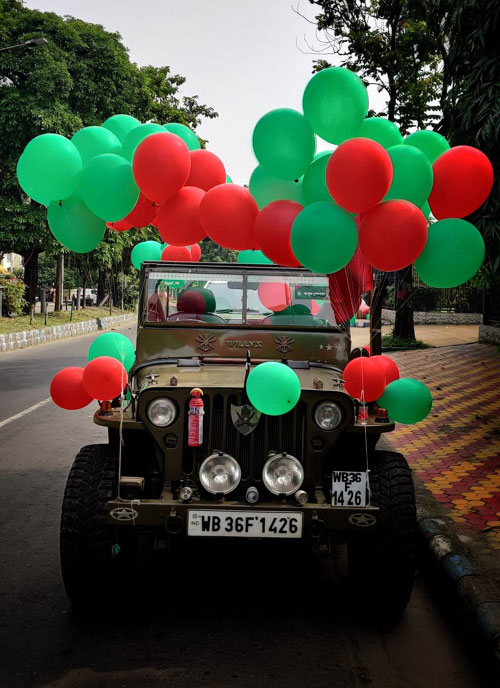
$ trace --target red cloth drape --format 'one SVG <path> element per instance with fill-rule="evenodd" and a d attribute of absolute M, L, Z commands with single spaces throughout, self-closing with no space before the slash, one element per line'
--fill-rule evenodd
<path fill-rule="evenodd" d="M 342 269 L 334 273 L 329 275 L 329 293 L 331 305 L 334 312 L 335 318 L 337 323 L 345 322 L 349 321 L 358 310 L 361 302 L 361 295 L 365 292 L 371 290 L 373 286 L 372 270 L 371 266 L 367 263 L 358 247 L 351 261 Z"/>

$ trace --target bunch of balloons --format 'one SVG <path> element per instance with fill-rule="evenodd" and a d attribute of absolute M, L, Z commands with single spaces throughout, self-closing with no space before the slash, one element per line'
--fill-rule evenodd
<path fill-rule="evenodd" d="M 253 232 L 258 246 L 267 258 L 283 266 L 302 265 L 315 272 L 333 274 L 348 265 L 358 247 L 369 265 L 381 271 L 399 270 L 414 263 L 421 280 L 432 287 L 455 287 L 474 276 L 481 266 L 484 256 L 484 242 L 478 230 L 464 218 L 480 207 L 489 195 L 493 182 L 493 166 L 482 152 L 470 146 L 451 147 L 443 136 L 431 130 L 417 131 L 404 138 L 395 124 L 379 117 L 368 117 L 368 98 L 365 86 L 355 73 L 343 68 L 332 67 L 314 74 L 303 92 L 303 113 L 285 108 L 270 111 L 260 119 L 253 132 L 253 148 L 259 164 L 252 174 L 249 187 L 260 208 Z M 330 151 L 315 155 L 316 135 L 334 145 Z M 428 218 L 431 212 L 436 220 L 429 225 Z"/>
<path fill-rule="evenodd" d="M 68 367 L 59 371 L 52 380 L 50 387 L 50 396 L 56 405 L 67 410 L 75 410 L 85 407 L 95 399 L 100 400 L 112 400 L 121 394 L 127 383 L 127 375 L 135 361 L 135 352 L 131 341 L 124 335 L 114 332 L 101 334 L 91 345 L 88 354 L 88 364 L 84 367 Z"/>
<path fill-rule="evenodd" d="M 409 378 L 400 378 L 399 370 L 395 362 L 390 358 L 384 355 L 364 356 L 351 360 L 344 369 L 345 389 L 352 397 L 357 398 L 364 402 L 377 402 L 379 406 L 386 409 L 391 419 L 406 424 L 416 423 L 424 419 L 430 412 L 432 405 L 432 395 L 427 386 L 415 379 Z"/>

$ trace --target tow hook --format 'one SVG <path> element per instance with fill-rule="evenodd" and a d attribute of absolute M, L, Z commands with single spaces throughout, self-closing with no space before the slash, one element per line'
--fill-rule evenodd
<path fill-rule="evenodd" d="M 181 532 L 183 525 L 183 519 L 179 516 L 178 516 L 174 507 L 172 507 L 170 513 L 165 522 L 166 531 L 170 534 L 175 535 Z"/>

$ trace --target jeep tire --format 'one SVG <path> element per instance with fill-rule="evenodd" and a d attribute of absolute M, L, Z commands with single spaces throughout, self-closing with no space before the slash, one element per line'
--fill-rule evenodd
<path fill-rule="evenodd" d="M 82 448 L 76 457 L 69 474 L 63 499 L 60 534 L 60 551 L 62 576 L 68 597 L 75 606 L 93 606 L 104 601 L 109 602 L 115 597 L 131 564 L 131 556 L 134 552 L 134 544 L 129 535 L 126 540 L 116 527 L 107 525 L 107 502 L 117 496 L 118 462 L 108 445 L 90 445 Z M 119 548 L 113 547 L 119 542 Z"/>
<path fill-rule="evenodd" d="M 394 621 L 404 612 L 410 598 L 415 577 L 417 532 L 414 486 L 410 469 L 404 457 L 398 453 L 387 451 L 374 451 L 370 458 L 370 473 L 371 503 L 380 509 L 379 530 L 374 533 L 352 537 L 348 543 L 348 562 L 351 581 L 356 589 L 356 597 L 365 608 L 375 613 L 379 619 Z"/>

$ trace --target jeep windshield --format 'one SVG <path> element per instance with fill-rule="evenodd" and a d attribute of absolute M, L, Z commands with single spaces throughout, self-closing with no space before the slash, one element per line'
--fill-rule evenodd
<path fill-rule="evenodd" d="M 205 264 L 162 263 L 158 264 L 145 264 L 145 276 L 141 319 L 143 324 L 161 324 L 165 326 L 227 327 L 290 328 L 330 328 L 336 324 L 329 299 L 328 277 L 324 275 L 315 275 L 303 269 L 287 269 L 270 266 L 261 266 Z"/>

